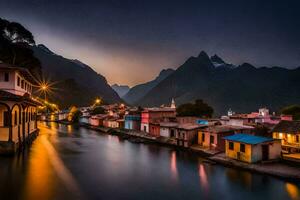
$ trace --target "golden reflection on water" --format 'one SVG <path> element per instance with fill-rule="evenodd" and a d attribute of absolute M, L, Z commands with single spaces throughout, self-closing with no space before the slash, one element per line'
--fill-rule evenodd
<path fill-rule="evenodd" d="M 44 127 L 43 125 L 39 127 L 40 129 L 40 134 L 34 142 L 32 146 L 29 155 L 28 167 L 26 173 L 24 190 L 23 191 L 23 199 L 40 199 L 45 200 L 50 199 L 54 199 L 58 189 L 62 189 L 60 186 L 64 185 L 67 190 L 73 195 L 77 197 L 81 197 L 82 195 L 76 181 L 70 172 L 66 167 L 52 144 L 49 140 L 49 135 L 57 135 L 57 130 L 54 124 L 50 124 L 50 129 Z"/>
<path fill-rule="evenodd" d="M 54 181 L 55 174 L 53 174 L 53 170 L 51 168 L 51 164 L 48 155 L 47 151 L 41 142 L 39 136 L 36 141 L 31 148 L 32 148 L 30 158 L 26 175 L 24 189 L 23 193 L 24 199 L 51 199 L 54 190 L 55 180 Z"/>
<path fill-rule="evenodd" d="M 291 183 L 286 183 L 285 186 L 287 192 L 289 196 L 292 200 L 299 200 L 300 198 L 299 194 L 299 190 L 297 186 Z"/>
<path fill-rule="evenodd" d="M 68 133 L 72 133 L 73 129 L 72 125 L 67 125 L 67 129 Z"/>
<path fill-rule="evenodd" d="M 172 176 L 176 181 L 178 178 L 177 164 L 176 157 L 176 153 L 174 150 L 171 154 L 171 164 L 170 168 L 171 166 L 171 172 Z"/>

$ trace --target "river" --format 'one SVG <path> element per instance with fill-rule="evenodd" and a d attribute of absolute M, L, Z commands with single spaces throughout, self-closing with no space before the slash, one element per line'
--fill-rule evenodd
<path fill-rule="evenodd" d="M 265 175 L 257 174 L 207 163 L 201 158 L 193 154 L 151 144 L 138 144 L 123 140 L 118 137 L 99 133 L 95 131 L 69 125 L 63 125 L 55 123 L 39 123 L 40 134 L 30 147 L 20 155 L 13 157 L 0 157 L 0 199 L 22 199 L 26 200 L 33 199 L 45 200 L 76 199 L 146 199 L 198 199 L 247 200 L 254 199 L 259 200 L 276 199 L 293 200 L 300 199 L 300 184 L 290 182 Z"/>

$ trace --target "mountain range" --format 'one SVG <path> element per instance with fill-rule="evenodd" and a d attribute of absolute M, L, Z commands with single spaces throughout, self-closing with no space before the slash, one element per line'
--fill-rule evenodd
<path fill-rule="evenodd" d="M 100 97 L 103 98 L 104 102 L 110 103 L 119 102 L 123 101 L 118 95 L 109 85 L 104 77 L 96 72 L 89 66 L 85 64 L 78 60 L 68 59 L 56 54 L 50 50 L 44 45 L 40 44 L 31 47 L 34 52 L 35 57 L 39 59 L 42 65 L 42 71 L 45 76 L 45 80 L 49 80 L 53 84 L 53 88 L 49 95 L 50 100 L 56 102 L 60 102 L 60 106 L 63 108 L 69 107 L 71 105 L 85 106 L 93 103 L 96 97 Z"/>
<path fill-rule="evenodd" d="M 289 69 L 278 67 L 256 67 L 248 63 L 244 63 L 238 66 L 226 63 L 223 59 L 216 55 L 210 57 L 203 51 L 196 57 L 193 56 L 189 58 L 180 66 L 165 77 L 159 80 L 155 79 L 155 84 L 144 89 L 149 83 L 138 85 L 134 87 L 124 96 L 124 100 L 136 105 L 147 106 L 157 106 L 169 103 L 173 97 L 178 104 L 194 101 L 196 99 L 202 99 L 214 108 L 216 115 L 224 114 L 230 108 L 236 112 L 249 112 L 254 111 L 261 107 L 267 107 L 273 111 L 277 111 L 281 108 L 287 105 L 300 103 L 300 67 L 295 69 Z"/>
<path fill-rule="evenodd" d="M 147 93 L 163 80 L 167 77 L 174 72 L 174 70 L 170 68 L 169 69 L 165 69 L 161 71 L 157 77 L 155 79 L 145 83 L 137 85 L 133 87 L 128 91 L 126 95 L 123 96 L 123 99 L 128 103 L 133 105 L 138 103 Z"/>
<path fill-rule="evenodd" d="M 127 95 L 127 93 L 130 89 L 130 87 L 126 85 L 122 85 L 114 84 L 110 86 L 112 87 L 112 89 L 118 93 L 118 95 L 122 98 L 126 93 Z"/>

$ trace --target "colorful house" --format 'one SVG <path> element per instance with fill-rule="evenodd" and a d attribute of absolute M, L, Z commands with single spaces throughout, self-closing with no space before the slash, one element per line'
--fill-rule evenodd
<path fill-rule="evenodd" d="M 279 139 L 281 140 L 282 148 L 285 151 L 283 152 L 292 153 L 299 153 L 300 151 L 300 121 L 281 121 L 280 123 L 276 125 L 272 131 L 273 138 L 275 139 Z"/>
<path fill-rule="evenodd" d="M 158 137 L 160 136 L 160 125 L 159 121 L 157 122 L 150 122 L 149 125 L 149 133 L 151 136 Z"/>
<path fill-rule="evenodd" d="M 207 127 L 207 125 L 192 124 L 188 123 L 190 124 L 179 124 L 176 131 L 176 142 L 177 146 L 185 147 L 189 147 L 193 144 L 197 142 L 197 134 L 200 129 Z"/>
<path fill-rule="evenodd" d="M 225 151 L 225 142 L 223 138 L 223 137 L 235 134 L 236 133 L 242 133 L 240 132 L 246 133 L 250 133 L 255 129 L 251 127 L 239 126 L 221 125 L 217 125 L 215 126 L 210 126 L 204 129 L 198 131 L 198 145 L 202 147 L 214 150 L 221 151 Z"/>
<path fill-rule="evenodd" d="M 31 93 L 34 85 L 38 84 L 35 78 L 27 69 L 23 68 L 0 63 L 0 154 L 15 153 L 18 148 L 28 140 L 35 137 L 38 131 L 37 124 L 37 106 L 41 104 L 31 96 Z"/>
<path fill-rule="evenodd" d="M 89 124 L 89 122 L 90 116 L 81 116 L 79 119 L 79 123 L 84 124 Z"/>
<path fill-rule="evenodd" d="M 175 118 L 176 116 L 176 108 L 164 107 L 162 108 L 146 108 L 141 114 L 141 128 L 140 130 L 151 134 L 152 133 L 154 134 L 152 135 L 157 135 L 157 132 L 153 132 L 157 130 L 157 124 L 165 118 Z M 150 129 L 150 123 L 153 128 Z M 159 131 L 158 129 L 158 133 L 159 135 Z"/>
<path fill-rule="evenodd" d="M 281 159 L 281 145 L 280 140 L 275 139 L 271 138 L 256 136 L 248 134 L 236 134 L 234 135 L 224 137 L 225 141 L 225 152 L 227 157 L 230 158 L 249 163 L 254 163 L 262 161 Z"/>
<path fill-rule="evenodd" d="M 175 138 L 176 136 L 177 128 L 179 124 L 177 123 L 179 122 L 161 122 L 160 125 L 160 136 L 170 138 Z"/>
<path fill-rule="evenodd" d="M 89 120 L 89 124 L 93 126 L 104 126 L 104 120 L 109 117 L 107 114 L 96 114 L 98 115 L 94 115 L 88 118 Z"/>
<path fill-rule="evenodd" d="M 124 121 L 125 120 L 114 117 L 110 117 L 103 120 L 103 126 L 109 128 L 123 128 L 124 126 Z"/>
<path fill-rule="evenodd" d="M 134 130 L 140 130 L 141 124 L 141 118 L 140 114 L 127 114 L 129 115 L 125 115 L 125 129 Z"/>

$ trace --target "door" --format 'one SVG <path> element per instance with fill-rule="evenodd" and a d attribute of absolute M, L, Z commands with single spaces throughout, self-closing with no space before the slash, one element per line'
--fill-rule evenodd
<path fill-rule="evenodd" d="M 269 146 L 267 145 L 262 145 L 262 160 L 264 161 L 269 159 Z"/>

